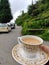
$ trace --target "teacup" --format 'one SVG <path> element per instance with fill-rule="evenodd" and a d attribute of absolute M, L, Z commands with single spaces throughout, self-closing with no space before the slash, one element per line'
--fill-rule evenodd
<path fill-rule="evenodd" d="M 27 35 L 19 37 L 18 38 L 18 42 L 21 46 L 21 52 L 23 49 L 22 55 L 24 55 L 29 58 L 37 57 L 35 56 L 38 55 L 38 51 L 40 50 L 39 47 L 42 43 L 43 45 L 43 39 L 40 38 L 40 37 L 32 35 Z"/>

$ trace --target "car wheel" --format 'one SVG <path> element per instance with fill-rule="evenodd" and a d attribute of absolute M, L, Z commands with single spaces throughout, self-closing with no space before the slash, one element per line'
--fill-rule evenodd
<path fill-rule="evenodd" d="M 13 29 L 15 29 L 15 25 L 14 23 Z"/>

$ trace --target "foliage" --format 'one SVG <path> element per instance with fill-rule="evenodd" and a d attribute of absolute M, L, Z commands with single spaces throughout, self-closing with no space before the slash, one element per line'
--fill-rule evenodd
<path fill-rule="evenodd" d="M 22 24 L 26 21 L 29 22 L 27 21 L 31 20 L 31 16 L 28 15 L 28 13 L 26 13 L 20 16 L 18 16 L 18 18 L 16 20 L 17 25 L 24 25 Z"/>
<path fill-rule="evenodd" d="M 12 16 L 9 3 L 8 0 L 1 0 L 0 3 L 0 21 L 1 23 L 5 23 L 9 22 L 12 18 Z"/>
<path fill-rule="evenodd" d="M 37 5 L 32 4 L 32 6 L 31 4 L 28 8 L 28 14 L 32 16 L 34 16 L 39 12 L 35 12 L 37 11 L 36 8 L 37 10 Z"/>
<path fill-rule="evenodd" d="M 32 2 L 32 4 L 28 6 L 28 12 L 26 13 L 25 14 L 22 10 L 23 15 L 22 13 L 16 20 L 17 25 L 21 25 L 22 27 L 22 34 L 24 35 L 29 34 L 33 35 L 31 34 L 37 35 L 41 37 L 45 40 L 49 40 L 49 31 L 48 33 L 49 28 L 49 0 L 38 0 L 34 5 Z M 42 31 L 35 31 L 31 32 L 33 31 L 28 31 L 28 29 L 46 29 Z M 46 30 L 47 28 L 48 30 Z"/>
<path fill-rule="evenodd" d="M 49 30 L 46 30 L 45 33 L 44 33 L 41 35 L 39 36 L 45 40 L 48 40 L 49 42 Z"/>
<path fill-rule="evenodd" d="M 22 24 L 24 25 L 22 29 L 22 34 L 25 35 L 27 34 L 27 30 L 28 28 L 27 24 L 29 23 L 25 22 Z"/>

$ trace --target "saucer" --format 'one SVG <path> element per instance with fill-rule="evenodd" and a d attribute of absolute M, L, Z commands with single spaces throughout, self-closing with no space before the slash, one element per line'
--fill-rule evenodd
<path fill-rule="evenodd" d="M 31 59 L 31 56 L 30 58 L 26 55 L 22 49 L 21 45 L 19 44 L 18 44 L 15 46 L 14 47 L 12 50 L 12 55 L 15 60 L 19 63 L 23 65 L 43 65 L 47 63 L 49 59 L 49 55 L 41 49 L 39 47 L 40 51 L 39 49 L 38 53 L 36 53 L 37 56 L 34 55 Z M 38 47 L 37 46 L 37 48 L 38 48 Z M 35 49 L 35 51 L 36 51 L 36 50 Z M 34 53 L 33 52 L 33 54 L 34 54 Z"/>

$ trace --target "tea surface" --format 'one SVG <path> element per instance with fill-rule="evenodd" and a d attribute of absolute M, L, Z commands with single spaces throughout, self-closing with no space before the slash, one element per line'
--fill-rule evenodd
<path fill-rule="evenodd" d="M 32 44 L 36 45 L 40 44 L 40 41 L 34 38 L 23 38 L 22 40 L 27 44 L 34 45 Z"/>

